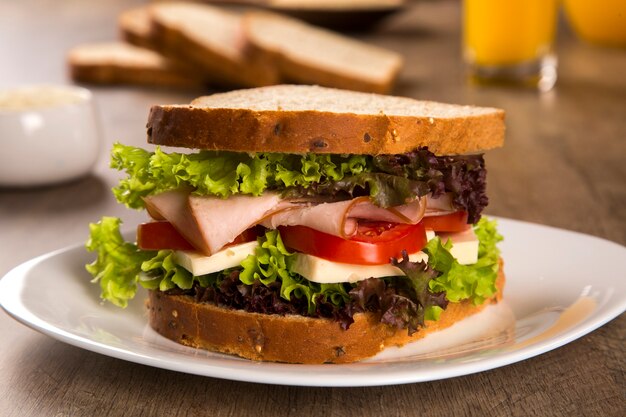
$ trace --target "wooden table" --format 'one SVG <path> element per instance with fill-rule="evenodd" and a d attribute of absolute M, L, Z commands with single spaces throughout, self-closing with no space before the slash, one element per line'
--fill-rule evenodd
<path fill-rule="evenodd" d="M 626 415 L 625 352 L 626 319 L 623 315 L 587 336 L 554 351 L 523 362 L 479 374 L 428 383 L 368 388 L 304 388 L 235 382 L 171 372 L 114 359 L 64 344 L 24 327 L 5 314 L 0 314 L 0 415 L 8 416 L 234 415 L 335 415 L 339 416 L 462 415 Z M 404 53 L 407 65 L 397 93 L 418 98 L 501 107 L 507 110 L 507 146 L 488 155 L 490 205 L 487 213 L 581 231 L 626 245 L 626 51 L 596 48 L 579 43 L 564 29 L 558 41 L 559 80 L 555 91 L 541 95 L 533 91 L 468 86 L 463 75 L 459 44 L 460 8 L 456 1 L 421 2 L 388 21 L 379 31 L 361 37 Z M 93 173 L 84 179 L 55 187 L 25 190 L 0 189 L 0 276 L 26 259 L 86 239 L 87 223 L 106 215 L 121 216 L 129 226 L 143 220 L 145 215 L 119 207 L 109 192 L 118 176 L 109 170 L 105 151 Z M 89 2 L 45 0 L 0 3 L 0 87 L 39 82 L 65 83 L 64 52 L 77 43 L 112 39 L 116 34 L 115 15 L 134 2 L 112 1 Z M 145 141 L 144 125 L 150 104 L 184 102 L 199 94 L 128 88 L 95 88 L 107 150 L 115 139 L 137 145 Z M 615 279 L 624 279 L 624 271 L 616 271 Z"/>

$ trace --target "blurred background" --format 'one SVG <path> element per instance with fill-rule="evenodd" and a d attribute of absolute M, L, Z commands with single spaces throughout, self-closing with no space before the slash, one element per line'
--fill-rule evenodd
<path fill-rule="evenodd" d="M 146 215 L 118 204 L 110 191 L 123 174 L 109 169 L 109 153 L 114 142 L 146 147 L 146 122 L 150 105 L 188 103 L 196 97 L 230 89 L 287 82 L 324 85 L 445 102 L 503 108 L 506 112 L 506 146 L 487 153 L 489 205 L 485 213 L 574 230 L 626 245 L 626 0 L 274 0 L 185 4 L 131 0 L 0 0 L 0 249 L 0 276 L 28 259 L 87 239 L 88 225 L 105 215 L 123 218 L 127 230 L 146 220 Z M 215 411 L 212 415 L 256 414 L 258 407 L 281 414 L 313 415 L 321 408 L 337 415 L 367 415 L 406 415 L 419 398 L 421 409 L 444 417 L 454 408 L 459 414 L 504 415 L 623 415 L 624 318 L 619 318 L 585 338 L 541 357 L 484 373 L 438 382 L 381 388 L 332 390 L 266 386 L 196 377 L 123 362 L 74 348 L 37 334 L 0 313 L 0 351 L 4 352 L 0 367 L 0 415 L 153 415 L 163 410 Z M 68 104 L 80 106 L 80 113 L 65 113 Z M 615 279 L 623 279 L 623 271 L 615 271 Z"/>

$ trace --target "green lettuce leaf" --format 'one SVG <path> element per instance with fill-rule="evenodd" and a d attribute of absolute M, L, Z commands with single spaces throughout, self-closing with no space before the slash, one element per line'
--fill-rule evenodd
<path fill-rule="evenodd" d="M 153 193 L 157 192 L 157 182 L 150 180 L 152 176 L 149 165 L 151 153 L 140 148 L 126 146 L 119 144 L 115 144 L 112 149 L 110 167 L 119 170 L 125 170 L 128 174 L 127 178 L 121 181 L 112 191 L 117 200 L 123 203 L 130 208 L 142 208 L 144 204 L 142 198 Z"/>
<path fill-rule="evenodd" d="M 278 280 L 281 284 L 280 296 L 289 301 L 294 297 L 299 299 L 306 298 L 309 314 L 314 313 L 319 296 L 323 301 L 339 306 L 343 305 L 350 298 L 343 284 L 319 284 L 308 280 L 291 270 L 297 254 L 287 251 L 277 230 L 271 230 L 266 232 L 264 236 L 258 238 L 259 245 L 256 250 L 255 255 L 249 255 L 241 264 L 243 268 L 238 278 L 245 284 L 252 285 L 257 279 L 266 286 Z"/>
<path fill-rule="evenodd" d="M 157 253 L 152 251 L 145 251 L 138 249 L 136 245 L 124 241 L 119 229 L 121 219 L 110 217 L 103 217 L 100 222 L 90 224 L 90 237 L 86 244 L 87 250 L 97 252 L 97 257 L 94 262 L 86 266 L 87 271 L 94 277 L 92 282 L 99 282 L 101 289 L 101 298 L 121 307 L 126 307 L 128 301 L 134 297 L 136 292 L 138 279 L 142 263 L 152 258 Z"/>
<path fill-rule="evenodd" d="M 392 258 L 392 264 L 402 270 L 406 277 L 396 278 L 407 280 L 413 291 L 418 304 L 414 315 L 409 322 L 408 330 L 410 334 L 416 330 L 418 326 L 424 326 L 424 319 L 429 319 L 438 318 L 441 311 L 446 308 L 448 302 L 444 292 L 435 293 L 430 290 L 429 283 L 438 276 L 438 272 L 431 267 L 427 262 L 413 262 L 409 261 L 408 254 L 403 250 L 403 259 L 399 261 Z"/>
<path fill-rule="evenodd" d="M 90 224 L 90 237 L 86 245 L 87 250 L 97 252 L 97 257 L 94 261 L 86 266 L 87 271 L 94 277 L 92 282 L 99 282 L 101 289 L 101 298 L 121 307 L 126 307 L 129 301 L 136 295 L 137 283 L 148 289 L 157 289 L 164 291 L 177 287 L 184 289 L 190 289 L 195 281 L 206 287 L 214 281 L 215 277 L 210 275 L 194 276 L 184 268 L 175 263 L 173 250 L 147 251 L 139 249 L 135 244 L 124 241 L 120 231 L 121 219 L 111 217 L 103 217 L 99 222 Z"/>
<path fill-rule="evenodd" d="M 312 184 L 308 187 L 293 187 L 286 190 L 284 195 L 288 197 L 327 196 L 335 197 L 340 196 L 350 199 L 360 196 L 368 195 L 373 203 L 380 207 L 386 208 L 405 204 L 417 196 L 424 196 L 430 192 L 428 185 L 422 181 L 415 181 L 404 177 L 381 173 L 365 172 L 357 175 L 347 176 L 340 180 L 317 184 Z"/>
<path fill-rule="evenodd" d="M 127 176 L 113 190 L 116 199 L 130 208 L 137 209 L 144 207 L 143 198 L 149 195 L 181 187 L 192 188 L 196 194 L 217 196 L 224 198 L 234 194 L 241 193 L 258 196 L 269 188 L 283 188 L 295 186 L 306 187 L 314 183 L 339 180 L 348 175 L 358 175 L 368 170 L 368 158 L 362 155 L 343 156 L 326 154 L 322 155 L 311 154 L 301 155 L 270 153 L 249 154 L 232 152 L 204 151 L 188 154 L 162 152 L 158 146 L 155 152 L 148 152 L 142 149 L 115 143 L 111 153 L 111 168 L 127 172 Z"/>
<path fill-rule="evenodd" d="M 121 180 L 113 192 L 119 202 L 137 210 L 144 207 L 143 197 L 181 187 L 189 189 L 198 195 L 216 196 L 223 198 L 239 193 L 258 196 L 268 189 L 294 193 L 296 197 L 322 194 L 350 198 L 358 196 L 369 196 L 374 203 L 381 207 L 387 207 L 404 203 L 413 198 L 430 193 L 435 197 L 451 192 L 453 203 L 457 208 L 468 212 L 469 223 L 476 223 L 488 201 L 485 191 L 486 172 L 482 155 L 447 156 L 436 156 L 425 147 L 404 154 L 371 156 L 362 155 L 261 153 L 254 154 L 220 151 L 203 151 L 187 154 L 162 152 L 158 146 L 154 153 L 117 143 L 113 147 L 111 154 L 111 168 L 127 172 L 127 177 Z"/>
<path fill-rule="evenodd" d="M 452 246 L 451 242 L 442 242 L 438 237 L 429 241 L 424 250 L 429 256 L 428 264 L 434 269 L 441 274 L 429 282 L 429 287 L 432 292 L 445 292 L 447 299 L 451 302 L 458 302 L 469 298 L 475 305 L 482 304 L 486 298 L 493 296 L 497 290 L 495 284 L 498 274 L 500 252 L 496 245 L 503 237 L 496 231 L 496 222 L 483 218 L 477 223 L 474 230 L 479 240 L 478 262 L 471 265 L 461 265 L 453 257 L 449 251 Z"/>
<path fill-rule="evenodd" d="M 190 272 L 175 263 L 173 250 L 161 250 L 152 258 L 141 263 L 141 272 L 139 276 L 139 283 L 144 287 L 150 289 L 157 289 L 161 291 L 166 291 L 175 287 L 183 289 L 191 289 L 195 278 Z"/>

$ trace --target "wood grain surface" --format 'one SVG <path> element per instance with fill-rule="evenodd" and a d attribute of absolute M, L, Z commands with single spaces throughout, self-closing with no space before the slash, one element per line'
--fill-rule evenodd
<path fill-rule="evenodd" d="M 72 347 L 37 333 L 0 312 L 0 416 L 150 416 L 161 415 L 262 416 L 400 416 L 411 415 L 456 416 L 471 415 L 492 416 L 563 415 L 574 416 L 626 416 L 625 351 L 626 319 L 623 315 L 583 338 L 539 357 L 483 373 L 435 382 L 371 388 L 305 388 L 245 383 L 194 376 L 130 363 Z M 565 27 L 560 32 L 557 47 L 560 65 L 558 86 L 547 95 L 521 89 L 475 87 L 466 82 L 460 56 L 460 2 L 443 0 L 417 3 L 384 23 L 377 31 L 356 36 L 403 53 L 407 64 L 396 94 L 432 100 L 500 107 L 507 111 L 507 138 L 505 148 L 488 153 L 490 214 L 576 230 L 626 245 L 626 50 L 596 48 L 576 41 Z M 75 0 L 21 1 L 0 1 L 0 88 L 29 83 L 67 83 L 64 52 L 78 43 L 111 39 L 116 36 L 115 17 L 122 10 L 138 2 L 114 0 L 87 2 Z M 87 223 L 106 215 L 121 216 L 129 226 L 145 219 L 142 213 L 128 211 L 116 203 L 109 191 L 119 177 L 108 169 L 107 151 L 103 153 L 92 175 L 71 183 L 39 189 L 0 189 L 0 276 L 21 262 L 54 249 L 86 239 Z M 116 87 L 95 89 L 106 151 L 116 139 L 136 146 L 145 142 L 145 122 L 150 104 L 183 103 L 205 91 L 185 92 Z M 615 279 L 626 279 L 624 271 L 615 271 Z"/>

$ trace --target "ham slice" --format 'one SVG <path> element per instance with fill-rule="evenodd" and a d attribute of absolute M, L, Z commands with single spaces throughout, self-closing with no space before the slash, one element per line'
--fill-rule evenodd
<path fill-rule="evenodd" d="M 331 203 L 324 203 L 313 205 L 302 204 L 299 206 L 284 209 L 272 214 L 263 220 L 260 224 L 267 228 L 274 229 L 280 226 L 295 226 L 297 225 L 306 226 L 325 233 L 340 236 L 350 236 L 356 232 L 357 225 L 356 220 L 349 217 L 349 212 L 359 199 L 350 200 Z"/>
<path fill-rule="evenodd" d="M 258 224 L 274 229 L 280 226 L 306 226 L 319 231 L 344 238 L 348 238 L 356 233 L 359 220 L 364 220 L 416 224 L 421 220 L 427 210 L 427 198 L 418 199 L 403 205 L 384 209 L 375 205 L 366 197 L 360 197 L 350 200 L 335 202 L 329 202 L 295 200 L 284 200 L 276 193 L 266 193 L 261 196 L 235 195 L 225 199 L 190 194 L 188 190 L 175 190 L 144 198 L 150 214 L 155 218 L 168 220 L 196 249 L 207 255 L 217 252 L 247 229 Z"/>
<path fill-rule="evenodd" d="M 217 252 L 225 245 L 231 242 L 244 231 L 253 226 L 281 201 L 277 193 L 265 193 L 261 196 L 235 195 L 225 199 L 211 197 L 190 195 L 189 200 L 190 210 L 205 243 L 208 255 Z"/>
<path fill-rule="evenodd" d="M 325 233 L 346 238 L 353 236 L 356 232 L 359 220 L 380 221 L 416 224 L 422 219 L 426 205 L 426 199 L 417 199 L 410 203 L 400 206 L 384 209 L 373 204 L 368 197 L 360 197 L 351 200 L 289 208 L 278 212 L 263 220 L 260 224 L 269 228 L 276 228 L 280 226 L 293 226 L 297 225 L 306 226 Z"/>
<path fill-rule="evenodd" d="M 156 220 L 160 220 L 167 219 L 181 235 L 196 248 L 204 253 L 208 253 L 209 249 L 199 229 L 195 220 L 192 216 L 188 202 L 190 193 L 186 190 L 172 190 L 143 198 L 147 209 L 152 218 Z"/>
<path fill-rule="evenodd" d="M 261 218 L 280 202 L 280 197 L 274 193 L 267 193 L 258 197 L 239 195 L 224 199 L 214 197 L 196 196 L 185 190 L 173 190 L 144 198 L 149 213 L 153 216 L 165 218 L 197 249 L 206 255 L 210 255 L 218 251 L 225 245 L 231 242 L 240 234 L 247 229 L 258 223 Z"/>
<path fill-rule="evenodd" d="M 424 216 L 436 216 L 450 214 L 457 211 L 453 204 L 452 193 L 446 193 L 436 198 L 428 197 L 428 202 Z"/>
<path fill-rule="evenodd" d="M 396 223 L 416 224 L 423 218 L 427 205 L 428 200 L 426 198 L 418 199 L 403 205 L 387 208 L 382 208 L 372 203 L 368 198 L 364 198 L 364 200 L 354 207 L 350 213 L 350 217 L 374 221 L 382 221 Z"/>

